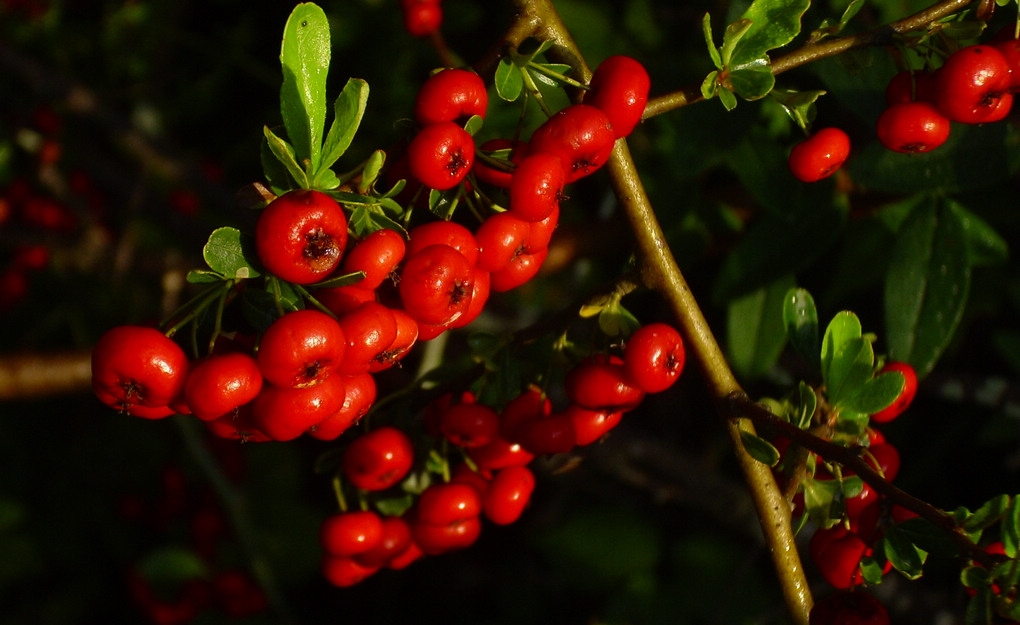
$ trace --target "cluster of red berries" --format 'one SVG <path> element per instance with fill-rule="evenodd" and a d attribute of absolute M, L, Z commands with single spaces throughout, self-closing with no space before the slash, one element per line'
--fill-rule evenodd
<path fill-rule="evenodd" d="M 200 564 L 201 571 L 197 570 L 194 577 L 171 583 L 167 580 L 153 580 L 146 576 L 145 565 L 133 566 L 127 577 L 127 585 L 130 598 L 148 622 L 158 625 L 180 625 L 193 622 L 201 615 L 221 614 L 231 618 L 242 618 L 264 612 L 268 607 L 268 598 L 248 572 L 223 564 L 219 546 L 226 533 L 227 523 L 212 492 L 205 489 L 196 494 L 180 467 L 170 462 L 161 472 L 161 490 L 157 501 L 147 501 L 135 495 L 124 496 L 119 506 L 122 516 L 152 529 L 162 536 L 183 531 L 187 537 L 186 546 Z"/>
<path fill-rule="evenodd" d="M 405 29 L 410 34 L 417 37 L 426 37 L 437 31 L 441 25 L 443 16 L 441 0 L 400 0 Z"/>
<path fill-rule="evenodd" d="M 991 43 L 966 46 L 954 52 L 935 70 L 904 71 L 894 76 L 887 85 L 885 94 L 887 107 L 877 121 L 878 138 L 886 147 L 897 152 L 914 153 L 927 152 L 940 146 L 948 139 L 952 122 L 967 124 L 982 124 L 1002 120 L 1009 114 L 1013 101 L 1013 92 L 1020 83 L 1020 41 L 1012 38 L 999 38 Z"/>
<path fill-rule="evenodd" d="M 427 485 L 417 496 L 412 506 L 400 514 L 381 514 L 370 508 L 341 512 L 325 519 L 321 529 L 324 577 L 339 587 L 353 586 L 384 567 L 400 570 L 424 555 L 434 555 L 469 546 L 479 538 L 484 519 L 499 526 L 515 522 L 527 506 L 535 486 L 535 477 L 528 465 L 537 456 L 564 453 L 599 440 L 621 421 L 623 414 L 637 406 L 647 393 L 663 392 L 678 380 L 686 358 L 680 333 L 667 324 L 653 323 L 638 329 L 626 342 L 622 357 L 601 355 L 586 359 L 567 372 L 564 391 L 570 403 L 561 411 L 554 411 L 551 401 L 540 388 L 531 387 L 509 401 L 500 411 L 478 401 L 472 392 L 444 395 L 429 406 L 423 418 L 423 430 L 431 439 L 462 449 L 465 460 L 449 471 L 448 479 Z M 382 493 L 401 484 L 415 466 L 414 443 L 404 431 L 388 425 L 375 428 L 352 439 L 341 456 L 342 477 L 359 491 L 359 500 L 366 501 L 369 494 Z"/>
<path fill-rule="evenodd" d="M 885 148 L 902 153 L 927 153 L 948 141 L 952 122 L 967 124 L 982 124 L 1003 120 L 1011 109 L 1014 91 L 1020 88 L 1020 43 L 1007 28 L 989 43 L 966 46 L 950 54 L 942 65 L 933 70 L 905 70 L 893 76 L 887 84 L 885 92 L 886 107 L 876 122 L 876 135 Z M 791 173 L 802 182 L 813 182 L 828 177 L 841 167 L 850 154 L 850 139 L 844 131 L 835 127 L 825 127 L 794 146 L 789 155 L 788 163 Z"/>
<path fill-rule="evenodd" d="M 836 589 L 848 589 L 865 582 L 859 567 L 862 559 L 872 555 L 875 543 L 881 538 L 884 527 L 917 516 L 913 512 L 884 500 L 866 482 L 859 493 L 844 500 L 845 522 L 816 530 L 809 544 L 809 556 L 824 578 Z M 869 442 L 865 456 L 870 464 L 888 481 L 895 479 L 900 467 L 900 456 L 895 446 L 887 441 L 881 431 L 871 426 L 867 432 Z M 917 383 L 915 372 L 908 364 L 894 361 L 886 364 L 882 372 L 897 371 L 903 374 L 906 383 L 899 397 L 888 407 L 870 416 L 871 424 L 887 423 L 900 415 L 911 403 L 916 393 Z M 820 481 L 835 479 L 819 463 L 812 479 Z M 795 499 L 795 508 L 803 508 L 802 492 Z M 853 473 L 843 470 L 843 477 L 850 477 Z M 891 570 L 891 565 L 887 561 L 884 572 Z"/>

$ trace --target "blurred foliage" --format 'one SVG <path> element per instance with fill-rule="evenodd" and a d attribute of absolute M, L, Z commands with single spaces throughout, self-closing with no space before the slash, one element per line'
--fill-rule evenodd
<path fill-rule="evenodd" d="M 313 441 L 225 448 L 172 419 L 158 422 L 123 419 L 100 406 L 88 393 L 0 405 L 0 622 L 38 624 L 145 622 L 129 594 L 131 573 L 145 569 L 175 590 L 183 580 L 237 568 L 269 581 L 271 609 L 242 620 L 249 623 L 402 622 L 423 618 L 455 623 L 783 623 L 768 557 L 693 367 L 682 385 L 631 414 L 617 433 L 568 471 L 551 460 L 524 520 L 510 528 L 487 528 L 476 547 L 375 576 L 354 590 L 331 589 L 318 575 L 318 521 L 332 509 L 330 486 L 313 474 L 314 458 L 328 446 Z M 730 113 L 713 100 L 654 118 L 639 126 L 629 142 L 672 248 L 749 391 L 769 393 L 800 374 L 777 339 L 782 295 L 794 283 L 816 294 L 821 319 L 850 308 L 877 334 L 880 353 L 896 348 L 888 330 L 905 325 L 888 302 L 912 291 L 917 273 L 900 263 L 907 224 L 951 214 L 957 231 L 911 243 L 935 255 L 950 233 L 967 239 L 955 269 L 966 276 L 966 296 L 930 313 L 957 315 L 959 325 L 924 363 L 928 374 L 914 408 L 884 430 L 904 456 L 900 485 L 939 506 L 975 505 L 1017 483 L 1019 442 L 1017 380 L 1020 376 L 1020 270 L 1006 243 L 1020 241 L 1015 215 L 1020 143 L 1014 122 L 954 130 L 950 143 L 932 154 L 906 156 L 885 151 L 872 136 L 885 82 L 896 70 L 896 54 L 874 48 L 784 73 L 777 82 L 785 88 L 828 91 L 818 102 L 815 126 L 840 125 L 856 146 L 845 171 L 811 187 L 794 182 L 785 169 L 786 153 L 802 132 L 774 101 L 742 102 Z M 235 191 L 262 176 L 257 152 L 263 125 L 279 126 L 279 36 L 292 4 L 187 0 L 6 0 L 0 3 L 0 184 L 8 205 L 14 191 L 58 201 L 74 225 L 54 230 L 15 216 L 0 224 L 0 269 L 20 244 L 43 244 L 52 253 L 47 267 L 30 275 L 25 296 L 0 310 L 0 352 L 85 349 L 110 325 L 158 320 L 179 294 L 184 272 L 200 265 L 202 244 L 212 228 L 250 223 L 251 216 L 235 206 Z M 713 66 L 701 35 L 701 16 L 712 11 L 717 29 L 741 14 L 748 2 L 561 0 L 555 4 L 592 67 L 611 54 L 630 54 L 647 65 L 654 96 L 700 83 Z M 350 76 L 372 86 L 368 109 L 348 157 L 354 162 L 396 141 L 417 87 L 439 60 L 428 42 L 405 34 L 395 0 L 322 1 L 332 25 L 333 61 L 327 93 L 336 94 Z M 579 182 L 564 207 L 552 277 L 493 300 L 485 326 L 524 325 L 616 275 L 628 262 L 622 221 L 603 177 Z M 964 598 L 951 563 L 910 586 L 892 578 L 874 591 L 881 597 L 897 596 L 896 623 L 927 623 L 961 613 Z M 189 516 L 212 488 L 209 458 L 234 481 L 250 534 L 226 530 L 211 559 L 195 560 Z M 513 16 L 507 3 L 445 0 L 444 37 L 466 63 L 481 57 Z M 857 30 L 899 18 L 926 5 L 920 1 L 874 0 L 848 26 Z M 642 320 L 665 319 L 666 311 L 648 292 L 629 297 L 627 306 Z M 167 470 L 181 471 L 187 503 L 164 512 Z M 841 14 L 847 2 L 816 2 L 804 18 L 806 30 Z M 485 130 L 512 126 L 517 112 L 494 112 Z M 223 612 L 203 612 L 195 623 L 223 622 Z M 989 31 L 1014 19 L 1002 8 Z"/>

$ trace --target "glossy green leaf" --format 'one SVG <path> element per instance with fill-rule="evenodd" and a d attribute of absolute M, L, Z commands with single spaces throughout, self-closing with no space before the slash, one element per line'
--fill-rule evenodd
<path fill-rule="evenodd" d="M 873 556 L 866 556 L 861 559 L 860 566 L 860 571 L 865 583 L 871 585 L 877 585 L 881 582 L 885 574 L 884 568 L 884 563 L 879 563 Z"/>
<path fill-rule="evenodd" d="M 334 103 L 334 117 L 322 148 L 321 161 L 317 166 L 316 173 L 332 166 L 348 149 L 359 127 L 367 106 L 367 102 L 369 95 L 369 84 L 362 79 L 350 78 Z"/>
<path fill-rule="evenodd" d="M 731 62 L 738 65 L 763 57 L 770 51 L 788 44 L 801 32 L 801 18 L 810 6 L 810 0 L 754 0 L 741 18 L 752 22 L 750 27 L 733 47 Z"/>
<path fill-rule="evenodd" d="M 726 110 L 731 111 L 737 106 L 737 99 L 733 92 L 728 88 L 719 86 L 717 94 Z"/>
<path fill-rule="evenodd" d="M 798 419 L 795 425 L 802 429 L 808 427 L 817 409 L 818 402 L 818 398 L 814 389 L 805 382 L 801 381 L 798 388 L 799 400 L 799 410 Z"/>
<path fill-rule="evenodd" d="M 261 275 L 246 258 L 253 255 L 249 243 L 238 229 L 230 227 L 221 227 L 211 233 L 203 249 L 203 258 L 210 268 L 228 278 L 235 279 L 244 279 L 256 277 Z"/>
<path fill-rule="evenodd" d="M 753 22 L 748 19 L 739 19 L 728 25 L 724 32 L 724 36 L 722 45 L 719 50 L 722 65 L 720 69 L 729 66 L 733 60 L 733 53 L 736 46 L 749 31 L 753 27 Z"/>
<path fill-rule="evenodd" d="M 894 525 L 886 529 L 881 542 L 884 554 L 894 568 L 909 579 L 917 579 L 923 574 L 923 567 L 927 554 L 916 546 L 905 533 L 899 530 L 898 526 Z"/>
<path fill-rule="evenodd" d="M 495 74 L 494 83 L 497 94 L 501 99 L 510 102 L 517 100 L 523 90 L 524 84 L 520 68 L 510 59 L 505 57 L 500 60 L 497 66 Z"/>
<path fill-rule="evenodd" d="M 890 358 L 911 363 L 921 378 L 929 372 L 951 340 L 960 321 L 967 301 L 971 276 L 964 230 L 957 213 L 933 201 L 919 206 L 901 227 L 885 283 L 885 310 L 887 341 Z"/>
<path fill-rule="evenodd" d="M 708 74 L 702 82 L 700 88 L 701 94 L 705 99 L 709 99 L 715 96 L 718 90 L 718 82 L 719 70 L 714 70 Z"/>
<path fill-rule="evenodd" d="M 376 149 L 367 159 L 362 172 L 361 178 L 358 182 L 358 193 L 363 194 L 371 192 L 382 171 L 386 161 L 386 153 L 382 150 Z"/>
<path fill-rule="evenodd" d="M 894 402 L 902 391 L 905 383 L 903 375 L 898 372 L 888 372 L 868 380 L 855 391 L 844 398 L 838 405 L 839 410 L 849 410 L 855 412 L 867 414 L 873 414 L 885 408 Z"/>
<path fill-rule="evenodd" d="M 760 376 L 767 372 L 779 358 L 786 343 L 782 313 L 786 294 L 794 284 L 793 276 L 787 276 L 767 286 L 731 301 L 727 313 L 727 345 L 731 364 L 739 375 L 750 377 Z"/>
<path fill-rule="evenodd" d="M 779 461 L 780 457 L 780 453 L 771 443 L 760 437 L 747 431 L 741 430 L 740 434 L 742 443 L 749 455 L 758 461 L 770 467 L 774 467 Z"/>
<path fill-rule="evenodd" d="M 295 183 L 287 168 L 271 148 L 268 138 L 264 137 L 260 144 L 260 162 L 265 180 L 270 190 L 278 196 L 294 188 Z M 284 149 L 284 158 L 288 158 Z"/>
<path fill-rule="evenodd" d="M 862 337 L 862 330 L 860 320 L 854 313 L 847 311 L 838 312 L 827 326 L 821 345 L 820 360 L 823 381 L 827 386 L 833 361 L 838 354 L 848 342 Z"/>
<path fill-rule="evenodd" d="M 283 82 L 281 88 L 281 112 L 288 137 L 292 144 L 299 162 L 309 161 L 310 165 L 306 171 L 318 171 L 326 113 L 326 82 L 330 59 L 330 30 L 328 20 L 322 9 L 313 3 L 301 3 L 294 8 L 285 25 L 280 57 L 283 74 Z"/>
<path fill-rule="evenodd" d="M 842 516 L 842 504 L 838 505 L 836 510 L 833 506 L 834 501 L 841 492 L 840 486 L 837 480 L 819 480 L 812 479 L 804 481 L 804 498 L 806 512 L 814 521 L 825 527 L 829 527 Z"/>
<path fill-rule="evenodd" d="M 775 84 L 775 78 L 767 58 L 761 58 L 731 69 L 724 80 L 724 84 L 737 95 L 746 100 L 757 100 L 769 94 Z"/>
<path fill-rule="evenodd" d="M 301 188 L 309 188 L 309 181 L 306 172 L 298 163 L 293 147 L 287 142 L 278 136 L 266 125 L 264 128 L 264 137 L 269 150 L 274 158 L 284 167 L 287 173 L 297 184 Z M 279 180 L 274 183 L 282 184 Z"/>
<path fill-rule="evenodd" d="M 797 91 L 774 89 L 768 94 L 771 98 L 781 105 L 789 117 L 801 128 L 807 131 L 816 114 L 816 101 L 827 92 L 823 90 Z"/>
<path fill-rule="evenodd" d="M 819 352 L 820 348 L 819 327 L 817 311 L 813 297 L 805 288 L 793 288 L 786 292 L 783 302 L 782 318 L 787 337 L 792 345 L 806 362 L 815 369 L 820 369 Z"/>

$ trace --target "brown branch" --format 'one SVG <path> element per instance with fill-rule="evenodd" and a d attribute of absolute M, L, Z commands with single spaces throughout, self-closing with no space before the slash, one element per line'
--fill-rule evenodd
<path fill-rule="evenodd" d="M 0 357 L 0 401 L 22 400 L 68 393 L 87 391 L 90 387 L 91 379 L 91 360 L 90 351 L 73 351 L 50 354 L 19 354 Z"/>
<path fill-rule="evenodd" d="M 832 38 L 806 44 L 790 52 L 771 60 L 772 73 L 776 75 L 821 59 L 837 56 L 850 50 L 865 47 L 890 45 L 897 35 L 928 29 L 934 22 L 960 11 L 978 0 L 944 0 L 901 20 L 854 35 Z M 643 117 L 645 119 L 703 100 L 700 89 L 700 84 L 649 99 Z"/>

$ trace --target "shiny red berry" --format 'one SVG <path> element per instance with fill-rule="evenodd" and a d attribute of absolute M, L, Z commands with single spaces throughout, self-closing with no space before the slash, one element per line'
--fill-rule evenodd
<path fill-rule="evenodd" d="M 850 139 L 843 130 L 833 127 L 828 127 L 818 131 L 805 140 L 794 146 L 789 155 L 788 163 L 791 173 L 799 180 L 803 182 L 814 182 L 828 177 L 841 167 L 849 155 L 850 151 Z"/>
<path fill-rule="evenodd" d="M 326 194 L 316 191 L 302 189 L 289 192 L 272 201 L 260 214 L 255 227 L 255 248 L 261 262 L 269 272 L 285 280 L 300 284 L 309 284 L 323 279 L 339 265 L 347 243 L 347 222 L 345 214 L 338 203 Z"/>

